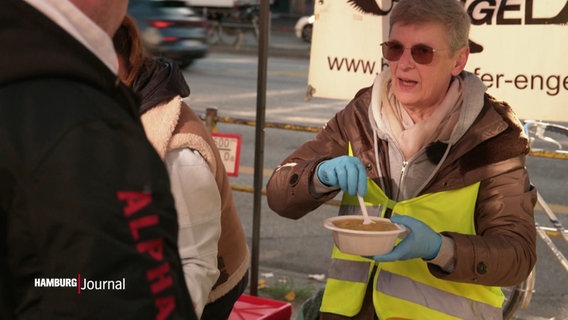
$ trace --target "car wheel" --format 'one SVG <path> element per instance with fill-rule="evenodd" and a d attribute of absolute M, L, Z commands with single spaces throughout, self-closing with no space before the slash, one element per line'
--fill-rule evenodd
<path fill-rule="evenodd" d="M 302 39 L 307 42 L 310 43 L 311 43 L 312 36 L 313 26 L 312 24 L 308 24 L 304 26 L 302 30 Z"/>

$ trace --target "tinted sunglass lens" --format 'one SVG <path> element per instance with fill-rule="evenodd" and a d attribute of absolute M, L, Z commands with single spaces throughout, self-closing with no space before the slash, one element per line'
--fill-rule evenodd
<path fill-rule="evenodd" d="M 428 46 L 419 44 L 414 46 L 410 50 L 411 54 L 414 61 L 419 64 L 428 64 L 432 62 L 435 50 Z M 391 62 L 395 62 L 399 60 L 403 54 L 405 49 L 401 43 L 395 42 L 385 42 L 381 44 L 383 56 L 385 59 Z"/>
<path fill-rule="evenodd" d="M 411 48 L 411 53 L 413 58 L 417 63 L 422 64 L 428 64 L 432 62 L 433 58 L 434 52 L 433 48 L 423 45 L 416 45 Z"/>
<path fill-rule="evenodd" d="M 398 61 L 402 55 L 404 50 L 403 46 L 400 44 L 387 42 L 382 45 L 383 56 L 386 60 L 394 62 L 394 61 Z"/>

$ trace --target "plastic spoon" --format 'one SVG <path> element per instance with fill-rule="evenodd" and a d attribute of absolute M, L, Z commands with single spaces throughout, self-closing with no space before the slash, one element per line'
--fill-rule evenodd
<path fill-rule="evenodd" d="M 366 205 L 365 205 L 363 197 L 359 195 L 357 195 L 358 200 L 360 205 L 363 217 L 363 224 L 365 225 L 370 224 L 375 222 L 370 219 L 370 218 L 367 211 Z"/>

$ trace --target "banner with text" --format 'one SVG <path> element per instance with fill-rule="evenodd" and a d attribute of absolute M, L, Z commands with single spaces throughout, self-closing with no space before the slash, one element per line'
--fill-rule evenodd
<path fill-rule="evenodd" d="M 472 20 L 470 36 L 472 50 L 465 70 L 477 75 L 488 88 L 488 92 L 498 99 L 507 101 L 522 119 L 533 119 L 555 121 L 568 121 L 568 38 L 568 0 L 537 1 L 533 0 L 461 0 Z M 371 85 L 374 78 L 387 64 L 382 58 L 379 44 L 388 39 L 388 15 L 398 0 L 328 0 L 316 2 L 314 10 L 315 15 L 308 80 L 308 96 L 350 100 L 359 89 Z"/>

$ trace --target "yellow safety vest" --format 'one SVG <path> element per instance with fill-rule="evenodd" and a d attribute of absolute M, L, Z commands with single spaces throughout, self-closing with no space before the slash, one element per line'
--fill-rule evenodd
<path fill-rule="evenodd" d="M 371 272 L 377 266 L 374 281 L 373 301 L 376 313 L 380 319 L 398 318 L 410 319 L 499 319 L 503 316 L 501 308 L 504 298 L 500 287 L 494 287 L 448 281 L 436 278 L 429 272 L 426 262 L 422 259 L 379 263 L 367 258 L 342 253 L 334 246 L 332 254 L 332 260 L 324 293 L 320 311 L 348 316 L 354 316 L 360 311 Z M 473 218 L 479 183 L 455 190 L 427 194 L 408 200 L 396 202 L 388 198 L 380 188 L 372 180 L 368 179 L 368 187 L 365 202 L 370 212 L 375 211 L 379 217 L 384 215 L 388 208 L 396 214 L 406 215 L 418 218 L 437 232 L 448 231 L 466 234 L 475 234 Z M 345 193 L 342 202 L 342 210 L 360 212 L 358 199 Z"/>

